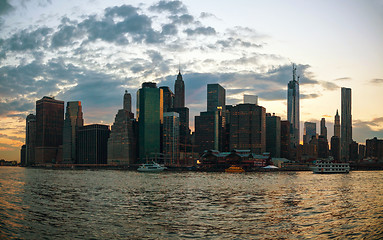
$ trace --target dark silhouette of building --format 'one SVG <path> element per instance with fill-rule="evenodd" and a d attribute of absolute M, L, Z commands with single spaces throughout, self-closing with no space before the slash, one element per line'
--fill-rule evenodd
<path fill-rule="evenodd" d="M 254 104 L 240 104 L 233 107 L 231 111 L 230 122 L 230 150 L 236 149 L 239 150 L 249 150 L 254 153 L 259 154 L 263 154 L 266 150 L 266 112 L 265 108 Z"/>
<path fill-rule="evenodd" d="M 317 133 L 316 132 L 316 123 L 310 122 L 305 122 L 304 125 L 304 134 L 303 138 L 304 140 L 304 144 L 309 144 L 310 140 L 311 142 L 312 137 L 316 137 Z"/>
<path fill-rule="evenodd" d="M 365 156 L 366 150 L 366 146 L 362 144 L 359 144 L 359 158 L 357 159 L 362 160 L 363 160 Z"/>
<path fill-rule="evenodd" d="M 181 152 L 187 152 L 191 151 L 190 147 L 188 146 L 191 144 L 191 140 L 189 124 L 189 108 L 185 107 L 181 108 L 171 108 L 167 110 L 170 112 L 175 112 L 179 114 L 179 143 L 179 147 Z"/>
<path fill-rule="evenodd" d="M 340 160 L 340 137 L 336 136 L 333 136 L 331 139 L 331 156 L 335 159 L 333 160 L 339 162 Z"/>
<path fill-rule="evenodd" d="M 371 158 L 378 160 L 383 160 L 383 139 L 377 139 L 377 137 L 372 138 L 374 139 L 367 139 L 366 142 L 366 157 Z"/>
<path fill-rule="evenodd" d="M 351 98 L 351 89 L 342 87 L 341 90 L 341 159 L 344 160 L 350 160 L 350 152 L 349 147 L 353 140 L 352 139 L 352 129 Z"/>
<path fill-rule="evenodd" d="M 291 125 L 289 121 L 285 120 L 283 121 L 281 121 L 281 152 L 280 156 L 283 158 L 290 159 L 291 155 L 290 154 L 291 149 L 290 148 L 291 144 L 290 143 L 290 127 Z"/>
<path fill-rule="evenodd" d="M 111 132 L 108 141 L 108 164 L 127 165 L 132 164 L 136 162 L 136 139 L 134 131 L 134 115 L 131 111 L 131 97 L 129 93 L 125 90 L 123 108 L 119 110 L 115 117 L 115 120 L 111 128 Z"/>
<path fill-rule="evenodd" d="M 54 98 L 44 96 L 44 97 L 36 102 L 36 138 L 35 159 L 35 163 L 55 163 L 57 158 L 58 149 L 61 144 L 62 146 L 63 136 L 64 114 L 64 101 L 55 100 Z"/>
<path fill-rule="evenodd" d="M 340 117 L 338 113 L 338 109 L 334 118 L 334 136 L 336 136 L 340 138 Z"/>
<path fill-rule="evenodd" d="M 107 164 L 107 144 L 110 132 L 108 125 L 94 124 L 78 127 L 78 132 L 77 134 L 78 138 L 77 143 L 77 164 Z"/>
<path fill-rule="evenodd" d="M 26 149 L 26 145 L 24 145 L 26 144 L 22 145 L 20 153 L 20 165 L 22 166 L 26 166 L 26 155 L 27 157 Z"/>
<path fill-rule="evenodd" d="M 270 153 L 271 157 L 278 158 L 280 157 L 281 145 L 281 121 L 279 116 L 275 116 L 275 114 L 272 115 L 268 113 L 266 115 L 266 151 Z"/>
<path fill-rule="evenodd" d="M 288 99 L 287 104 L 287 118 L 291 125 L 290 129 L 291 133 L 291 146 L 295 148 L 300 144 L 300 105 L 299 84 L 299 76 L 297 80 L 296 77 L 296 68 L 294 64 L 293 67 L 293 78 L 288 84 L 288 91 L 287 95 Z"/>
<path fill-rule="evenodd" d="M 359 156 L 358 149 L 359 151 L 359 144 L 357 142 L 353 141 L 352 141 L 349 147 L 349 161 L 353 161 L 354 162 L 358 160 Z"/>
<path fill-rule="evenodd" d="M 34 164 L 35 162 L 35 157 L 36 137 L 36 116 L 33 114 L 29 114 L 26 119 L 26 132 L 25 143 L 26 147 L 25 152 L 26 156 L 25 157 L 25 166 L 29 166 Z"/>
<path fill-rule="evenodd" d="M 163 118 L 163 113 L 162 109 L 163 103 L 163 98 L 162 89 L 156 87 L 156 83 L 150 82 L 146 82 L 142 84 L 142 88 L 137 91 L 137 116 L 139 127 L 139 137 L 138 141 L 139 147 L 139 162 L 146 162 L 147 159 L 154 158 L 160 154 L 161 148 L 161 126 Z"/>
<path fill-rule="evenodd" d="M 318 158 L 328 158 L 329 156 L 329 150 L 327 138 L 323 135 L 320 135 L 318 138 Z"/>
<path fill-rule="evenodd" d="M 327 141 L 327 129 L 326 125 L 325 118 L 322 118 L 320 124 L 320 135 L 324 136 L 324 137 Z"/>
<path fill-rule="evenodd" d="M 207 111 L 217 111 L 225 112 L 225 106 L 226 108 L 225 101 L 225 90 L 221 85 L 217 84 L 208 84 L 207 87 Z"/>
<path fill-rule="evenodd" d="M 83 126 L 84 123 L 81 102 L 79 101 L 75 101 L 71 102 L 67 102 L 64 124 L 63 133 L 63 163 L 76 163 L 76 149 L 77 129 Z"/>
<path fill-rule="evenodd" d="M 222 145 L 220 141 L 222 132 L 223 132 L 222 125 L 222 117 L 219 111 L 211 111 L 209 112 L 201 112 L 199 116 L 195 116 L 195 138 L 196 152 L 202 153 L 206 150 L 215 150 L 219 151 Z"/>
<path fill-rule="evenodd" d="M 174 107 L 174 100 L 175 96 L 172 91 L 171 91 L 169 87 L 165 86 L 163 86 L 159 88 L 162 89 L 163 93 L 163 112 L 171 112 L 170 109 Z"/>
<path fill-rule="evenodd" d="M 185 106 L 185 88 L 183 79 L 181 74 L 179 70 L 179 72 L 177 78 L 175 82 L 174 89 L 175 93 L 174 100 L 174 108 L 184 108 Z"/>

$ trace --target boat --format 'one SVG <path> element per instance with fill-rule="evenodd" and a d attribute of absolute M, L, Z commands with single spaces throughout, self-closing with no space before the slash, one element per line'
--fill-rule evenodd
<path fill-rule="evenodd" d="M 245 171 L 242 167 L 234 165 L 230 166 L 229 168 L 225 169 L 225 172 L 230 173 L 241 173 L 245 172 Z"/>
<path fill-rule="evenodd" d="M 166 169 L 167 169 L 166 167 L 154 162 L 153 162 L 149 164 L 142 164 L 138 167 L 137 171 L 142 172 L 153 172 L 153 173 L 157 172 L 161 172 Z"/>
<path fill-rule="evenodd" d="M 349 173 L 350 169 L 350 167 L 349 163 L 342 163 L 334 162 L 330 159 L 326 159 L 322 160 L 317 160 L 315 165 L 312 170 L 313 170 L 313 173 L 321 173 L 325 174 L 334 173 Z"/>

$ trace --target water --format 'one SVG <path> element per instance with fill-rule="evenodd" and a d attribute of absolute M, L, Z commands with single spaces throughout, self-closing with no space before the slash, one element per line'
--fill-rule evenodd
<path fill-rule="evenodd" d="M 378 239 L 383 237 L 383 171 L 355 172 L 348 174 L 319 175 L 308 172 L 280 172 L 235 174 L 190 172 L 150 174 L 131 171 L 97 170 L 98 171 L 31 169 L 12 167 L 1 167 L 0 172 L 0 239 L 143 239 L 277 239 L 325 239 L 329 238 L 350 239 Z"/>

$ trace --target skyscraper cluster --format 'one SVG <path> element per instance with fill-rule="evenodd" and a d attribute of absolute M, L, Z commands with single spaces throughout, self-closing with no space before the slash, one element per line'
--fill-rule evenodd
<path fill-rule="evenodd" d="M 331 138 L 331 152 L 329 148 L 328 137 L 325 117 L 320 120 L 320 135 L 316 130 L 316 122 L 304 122 L 303 146 L 300 142 L 300 116 L 299 77 L 296 73 L 297 68 L 293 65 L 292 80 L 287 83 L 287 121 L 274 114 L 267 113 L 265 108 L 258 104 L 258 97 L 254 95 L 244 95 L 244 102 L 236 105 L 226 105 L 226 90 L 219 83 L 207 84 L 207 95 L 206 110 L 195 117 L 195 132 L 191 135 L 189 127 L 189 110 L 185 105 L 185 84 L 180 71 L 174 83 L 174 94 L 168 86 L 157 87 L 155 82 L 144 82 L 137 93 L 136 119 L 132 111 L 132 95 L 126 91 L 123 96 L 122 109 L 118 110 L 111 128 L 107 125 L 99 124 L 84 125 L 81 101 L 68 101 L 64 116 L 64 102 L 50 97 L 44 97 L 36 102 L 36 115 L 30 114 L 26 119 L 26 143 L 23 149 L 22 158 L 25 165 L 31 165 L 51 163 L 74 164 L 106 164 L 127 166 L 154 160 L 165 164 L 184 165 L 189 164 L 188 159 L 194 160 L 205 151 L 212 150 L 224 152 L 245 150 L 257 154 L 269 153 L 271 157 L 280 157 L 300 161 L 304 161 L 332 156 L 336 161 L 348 161 L 368 154 L 373 156 L 381 154 L 381 142 L 371 140 L 366 147 L 360 146 L 352 140 L 351 89 L 341 88 L 341 116 L 336 112 L 334 123 L 334 134 Z"/>

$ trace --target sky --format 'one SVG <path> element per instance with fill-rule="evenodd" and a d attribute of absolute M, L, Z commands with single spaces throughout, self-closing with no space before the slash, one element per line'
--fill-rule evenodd
<path fill-rule="evenodd" d="M 226 90 L 226 104 L 242 104 L 244 94 L 259 95 L 259 105 L 265 107 L 267 112 L 277 114 L 284 121 L 287 117 L 287 84 L 292 78 L 292 63 L 296 64 L 300 76 L 301 118 L 301 141 L 304 121 L 316 122 L 318 132 L 320 119 L 325 117 L 329 136 L 332 137 L 334 116 L 337 110 L 341 111 L 340 100 L 341 87 L 352 88 L 353 139 L 361 144 L 373 137 L 383 138 L 383 0 L 271 0 L 203 1 L 199 0 L 169 1 L 118 1 L 86 0 L 82 1 L 26 0 L 0 0 L 0 159 L 19 161 L 21 147 L 25 141 L 25 119 L 28 114 L 35 113 L 35 102 L 45 96 L 54 96 L 57 100 L 82 102 L 85 124 L 100 123 L 111 125 L 118 110 L 122 108 L 123 95 L 126 89 L 132 94 L 133 109 L 135 109 L 136 93 L 143 82 L 156 82 L 158 86 L 168 86 L 173 90 L 177 74 L 180 68 L 185 83 L 186 105 L 190 110 L 190 127 L 194 130 L 194 117 L 206 109 L 206 91 L 208 83 L 220 83 Z"/>

